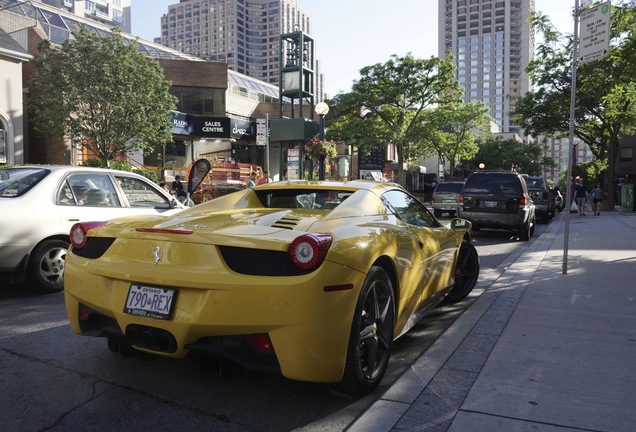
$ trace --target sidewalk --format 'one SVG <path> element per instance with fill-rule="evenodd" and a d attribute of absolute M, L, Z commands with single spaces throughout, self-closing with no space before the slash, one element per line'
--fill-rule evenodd
<path fill-rule="evenodd" d="M 349 428 L 347 432 L 370 431 L 450 431 L 454 432 L 497 431 L 633 431 L 636 423 L 636 216 L 605 212 L 598 217 L 589 212 L 585 218 L 570 213 L 567 274 L 563 274 L 565 213 L 556 217 L 541 236 L 533 240 L 523 253 L 510 257 L 502 275 L 487 286 L 479 298 L 395 384 Z"/>

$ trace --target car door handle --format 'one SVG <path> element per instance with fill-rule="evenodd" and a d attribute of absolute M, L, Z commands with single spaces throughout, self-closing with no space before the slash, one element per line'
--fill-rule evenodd
<path fill-rule="evenodd" d="M 418 244 L 421 250 L 422 249 L 424 248 L 424 243 L 422 241 L 418 240 Z"/>

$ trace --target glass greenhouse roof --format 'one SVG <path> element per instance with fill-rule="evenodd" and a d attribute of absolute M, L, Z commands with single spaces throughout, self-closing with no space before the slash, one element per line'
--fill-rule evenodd
<path fill-rule="evenodd" d="M 82 26 L 106 38 L 112 34 L 106 26 L 55 10 L 47 8 L 46 5 L 16 0 L 0 0 L 0 13 L 14 13 L 37 20 L 52 43 L 62 44 L 69 39 L 74 28 Z M 135 36 L 122 32 L 122 36 L 130 42 L 136 41 L 140 51 L 152 58 L 198 61 L 204 61 L 203 59 L 157 44 L 143 40 Z M 237 85 L 275 98 L 279 97 L 278 89 L 274 86 L 235 72 L 228 69 L 228 81 Z"/>

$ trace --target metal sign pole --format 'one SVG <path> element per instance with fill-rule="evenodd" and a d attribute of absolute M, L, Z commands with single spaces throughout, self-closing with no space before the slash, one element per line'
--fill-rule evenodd
<path fill-rule="evenodd" d="M 574 21 L 573 46 L 572 59 L 571 101 L 570 110 L 569 140 L 568 153 L 568 161 L 566 193 L 566 219 L 565 223 L 562 273 L 567 275 L 568 254 L 570 211 L 572 199 L 572 151 L 574 139 L 575 112 L 576 96 L 576 80 L 578 64 L 578 35 L 579 13 L 579 0 L 575 0 Z"/>

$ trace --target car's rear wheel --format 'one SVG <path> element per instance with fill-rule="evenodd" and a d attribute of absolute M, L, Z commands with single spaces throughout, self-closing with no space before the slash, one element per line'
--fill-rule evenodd
<path fill-rule="evenodd" d="M 479 256 L 474 246 L 469 241 L 463 241 L 459 253 L 455 269 L 455 282 L 451 290 L 446 297 L 446 300 L 451 303 L 459 302 L 468 296 L 476 284 L 478 279 L 480 268 Z"/>
<path fill-rule="evenodd" d="M 528 241 L 532 234 L 533 230 L 533 224 L 530 219 L 527 222 L 522 225 L 519 229 L 519 240 L 524 241 Z"/>
<path fill-rule="evenodd" d="M 440 218 L 442 215 L 442 211 L 438 209 L 434 209 L 434 215 L 436 218 Z"/>
<path fill-rule="evenodd" d="M 63 279 L 65 260 L 66 254 L 69 246 L 68 242 L 57 239 L 43 241 L 34 251 L 31 258 L 29 268 L 29 281 L 32 287 L 37 290 L 44 293 L 53 293 L 63 291 Z"/>
<path fill-rule="evenodd" d="M 395 313 L 395 301 L 391 281 L 387 274 L 382 268 L 375 266 L 370 269 L 358 299 L 351 330 L 344 374 L 342 381 L 338 385 L 339 389 L 349 393 L 367 393 L 375 389 L 385 374 L 390 356 L 390 352 L 393 340 Z"/>

